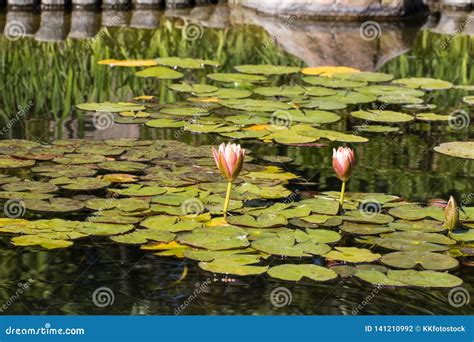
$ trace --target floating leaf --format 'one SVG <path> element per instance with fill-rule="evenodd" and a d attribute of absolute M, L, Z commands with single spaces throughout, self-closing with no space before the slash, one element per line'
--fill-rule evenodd
<path fill-rule="evenodd" d="M 263 76 L 251 75 L 247 74 L 229 73 L 214 73 L 206 75 L 208 78 L 217 81 L 231 83 L 246 83 L 261 82 L 266 80 L 267 79 Z"/>
<path fill-rule="evenodd" d="M 373 122 L 395 123 L 402 122 L 406 122 L 413 121 L 414 117 L 408 114 L 391 111 L 381 110 L 375 110 L 371 111 L 359 111 L 351 112 L 352 116 L 357 118 Z"/>
<path fill-rule="evenodd" d="M 438 146 L 434 147 L 434 149 L 436 152 L 451 156 L 462 158 L 470 159 L 474 159 L 474 141 L 463 141 L 459 142 L 451 142 L 443 143 Z"/>
<path fill-rule="evenodd" d="M 152 67 L 136 72 L 135 75 L 139 77 L 154 77 L 160 79 L 177 79 L 183 77 L 183 74 L 175 70 L 165 67 L 157 66 L 159 67 Z"/>
<path fill-rule="evenodd" d="M 446 288 L 455 287 L 461 285 L 463 281 L 457 277 L 444 272 L 426 271 L 404 270 L 388 270 L 387 274 L 378 271 L 370 270 L 360 270 L 356 272 L 355 276 L 365 281 L 376 285 L 380 284 L 386 286 L 395 286 L 410 287 L 414 286 L 419 287 Z"/>
<path fill-rule="evenodd" d="M 335 250 L 331 251 L 323 256 L 327 258 L 327 259 L 332 260 L 336 260 L 349 262 L 353 263 L 368 262 L 372 262 L 377 260 L 382 256 L 379 254 L 373 253 L 369 250 L 360 248 L 352 247 L 336 247 Z"/>
<path fill-rule="evenodd" d="M 244 230 L 236 227 L 228 226 L 222 227 L 208 227 L 200 229 L 196 229 L 191 233 L 185 234 L 178 237 L 177 242 L 199 248 L 202 248 L 210 250 L 223 250 L 248 247 L 250 244 L 246 238 L 247 234 Z"/>
<path fill-rule="evenodd" d="M 112 103 L 110 102 L 104 102 L 100 103 L 84 103 L 75 106 L 79 109 L 86 111 L 110 112 L 112 113 L 116 112 L 133 111 L 138 111 L 145 110 L 146 107 L 142 105 L 133 103 L 125 102 Z"/>
<path fill-rule="evenodd" d="M 449 89 L 454 86 L 449 82 L 441 80 L 430 78 L 403 78 L 392 81 L 391 83 L 402 84 L 410 88 L 419 88 L 427 90 L 434 90 Z"/>
<path fill-rule="evenodd" d="M 427 270 L 448 270 L 457 267 L 459 263 L 456 259 L 447 255 L 430 252 L 425 252 L 412 251 L 408 252 L 395 252 L 384 255 L 381 259 L 381 262 L 391 267 L 407 269 L 416 267 L 418 264 Z"/>
<path fill-rule="evenodd" d="M 300 264 L 296 265 L 288 264 L 284 264 L 269 268 L 267 272 L 271 277 L 284 280 L 291 281 L 300 281 L 304 278 L 308 278 L 320 282 L 331 280 L 337 278 L 337 274 L 332 270 L 321 266 L 310 264 Z"/>

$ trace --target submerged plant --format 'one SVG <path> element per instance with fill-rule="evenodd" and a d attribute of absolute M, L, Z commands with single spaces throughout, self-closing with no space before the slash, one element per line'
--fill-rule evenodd
<path fill-rule="evenodd" d="M 342 182 L 340 197 L 340 205 L 342 209 L 343 204 L 344 196 L 346 181 L 350 179 L 355 162 L 354 152 L 351 148 L 347 147 L 339 147 L 337 150 L 333 148 L 333 155 L 332 162 L 333 168 L 337 176 Z"/>
<path fill-rule="evenodd" d="M 222 175 L 228 182 L 223 212 L 225 219 L 227 216 L 227 212 L 230 200 L 230 195 L 231 191 L 232 183 L 238 176 L 242 168 L 245 155 L 245 149 L 242 149 L 240 145 L 236 144 L 226 143 L 228 144 L 222 143 L 217 151 L 213 146 L 212 150 L 215 162 Z"/>
<path fill-rule="evenodd" d="M 444 222 L 444 227 L 450 231 L 454 230 L 458 227 L 459 223 L 459 209 L 456 201 L 451 195 L 450 198 L 445 209 Z"/>

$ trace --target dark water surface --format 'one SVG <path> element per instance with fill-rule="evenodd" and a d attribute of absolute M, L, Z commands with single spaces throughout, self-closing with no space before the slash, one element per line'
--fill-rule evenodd
<path fill-rule="evenodd" d="M 77 39 L 79 28 L 71 23 L 77 13 L 61 15 L 57 28 L 65 31 L 43 43 L 44 36 L 37 33 L 45 14 L 28 17 L 32 24 L 31 35 L 14 41 L 1 37 L 0 111 L 2 126 L 31 101 L 33 105 L 2 137 L 46 141 L 71 138 L 106 139 L 119 137 L 143 139 L 176 139 L 175 131 L 167 129 L 158 130 L 135 125 L 116 125 L 105 131 L 96 130 L 88 117 L 73 108 L 76 103 L 126 100 L 142 94 L 156 95 L 163 104 L 181 99 L 166 88 L 169 83 L 133 77 L 133 71 L 96 65 L 97 61 L 108 58 L 155 58 L 159 56 L 173 56 L 216 59 L 223 64 L 219 71 L 230 72 L 238 64 L 319 65 L 344 65 L 392 73 L 395 78 L 417 76 L 440 78 L 458 84 L 474 84 L 474 36 L 455 31 L 462 17 L 439 14 L 418 18 L 408 23 L 381 23 L 381 37 L 370 41 L 360 38 L 359 23 L 313 22 L 294 22 L 237 12 L 226 7 L 211 7 L 191 10 L 158 12 L 147 28 L 135 28 L 148 22 L 134 18 L 135 12 L 127 12 L 109 28 L 100 26 L 117 17 L 117 13 L 80 13 L 97 27 L 84 35 L 88 39 Z M 0 303 L 10 301 L 3 313 L 12 314 L 256 314 L 473 314 L 472 304 L 457 308 L 448 303 L 448 290 L 374 288 L 354 279 L 322 284 L 307 281 L 296 284 L 278 281 L 265 276 L 238 278 L 216 276 L 199 269 L 194 261 L 159 257 L 133 246 L 116 245 L 105 238 L 76 242 L 73 247 L 56 251 L 13 247 L 3 237 L 0 252 Z M 466 205 L 473 204 L 474 162 L 436 154 L 432 148 L 442 142 L 473 139 L 473 128 L 451 129 L 445 124 L 413 123 L 398 134 L 369 136 L 370 142 L 354 146 L 358 161 L 357 168 L 348 186 L 349 191 L 390 193 L 414 201 L 454 196 Z M 294 159 L 286 168 L 308 180 L 301 190 L 310 191 L 338 190 L 340 185 L 331 168 L 331 151 L 335 144 L 328 143 L 320 147 L 290 147 L 252 142 L 243 144 L 257 156 L 285 155 Z M 436 112 L 448 114 L 455 110 L 469 110 L 458 101 L 466 92 L 453 90 L 429 93 L 427 102 L 437 104 Z M 215 135 L 187 134 L 178 134 L 177 139 L 194 145 L 215 144 L 225 140 Z M 283 286 L 291 291 L 291 304 L 281 307 L 273 305 L 270 299 L 273 289 Z M 102 287 L 110 289 L 111 305 L 102 307 L 93 301 L 93 292 Z M 471 266 L 452 272 L 465 280 L 464 288 L 471 293 L 474 277 Z M 198 39 L 188 39 L 182 31 L 189 20 L 197 22 L 202 30 Z M 351 131 L 358 122 L 344 114 L 343 119 L 328 129 Z M 200 82 L 206 77 L 204 71 L 186 73 L 186 80 Z M 17 299 L 11 300 L 28 279 L 34 280 Z M 288 77 L 284 83 L 298 82 L 298 77 Z M 0 18 L 8 23 L 10 12 Z M 455 25 L 442 24 L 450 19 Z"/>

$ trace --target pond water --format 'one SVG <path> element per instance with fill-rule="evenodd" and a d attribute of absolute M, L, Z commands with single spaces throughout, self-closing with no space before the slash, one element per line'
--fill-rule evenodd
<path fill-rule="evenodd" d="M 141 124 L 115 124 L 103 130 L 97 129 L 92 117 L 74 106 L 81 103 L 112 101 L 131 101 L 135 96 L 154 95 L 160 105 L 184 101 L 187 96 L 167 88 L 176 81 L 135 77 L 133 68 L 111 68 L 96 62 L 107 59 L 145 59 L 173 56 L 217 60 L 221 65 L 214 72 L 235 72 L 234 67 L 243 64 L 267 64 L 300 67 L 327 65 L 341 65 L 392 74 L 395 79 L 410 77 L 431 77 L 462 85 L 474 85 L 474 36 L 464 33 L 440 32 L 437 15 L 417 18 L 405 23 L 381 23 L 381 34 L 373 39 L 361 36 L 359 23 L 303 22 L 263 17 L 223 7 L 159 12 L 148 28 L 114 26 L 123 21 L 136 27 L 148 23 L 134 12 L 84 13 L 95 28 L 86 39 L 73 39 L 75 13 L 54 12 L 60 19 L 57 28 L 65 30 L 52 42 L 40 42 L 38 34 L 15 39 L 1 36 L 0 110 L 2 127 L 12 122 L 12 128 L 2 131 L 2 139 L 26 139 L 45 143 L 61 139 L 77 139 L 96 140 L 122 138 L 149 140 L 175 139 L 194 146 L 213 145 L 229 140 L 221 135 L 191 133 L 177 129 L 148 127 Z M 0 302 L 7 302 L 29 278 L 33 283 L 4 309 L 5 314 L 178 314 L 260 315 L 265 314 L 402 314 L 472 314 L 472 305 L 457 307 L 449 304 L 447 290 L 376 288 L 355 278 L 326 283 L 281 281 L 262 275 L 247 277 L 223 276 L 202 271 L 194 260 L 156 256 L 135 246 L 118 244 L 105 238 L 77 240 L 72 247 L 57 250 L 11 246 L 9 237 L 2 236 Z M 473 131 L 469 123 L 453 124 L 417 121 L 406 125 L 399 125 L 400 131 L 392 134 L 363 134 L 371 141 L 352 145 L 358 158 L 356 171 L 347 186 L 350 192 L 377 192 L 399 196 L 411 202 L 454 196 L 465 206 L 473 206 L 474 162 L 437 153 L 432 148 L 444 142 L 473 140 Z M 342 143 L 326 141 L 314 146 L 291 146 L 252 140 L 240 141 L 252 154 L 257 164 L 266 165 L 265 156 L 288 156 L 293 162 L 279 165 L 285 170 L 299 175 L 302 179 L 291 186 L 303 196 L 323 191 L 339 191 L 340 185 L 331 168 L 332 149 Z M 435 113 L 449 115 L 458 111 L 470 114 L 469 106 L 460 100 L 469 92 L 457 90 L 429 92 L 425 102 L 437 105 Z M 335 110 L 343 119 L 324 125 L 324 129 L 353 133 L 362 122 L 349 114 L 358 105 L 351 105 L 346 109 Z M 472 293 L 474 278 L 472 267 L 464 266 L 451 272 L 464 280 L 463 288 Z M 290 291 L 291 303 L 280 307 L 271 300 L 272 292 L 280 286 Z M 103 308 L 92 299 L 95 290 L 109 288 L 114 301 Z M 204 83 L 209 70 L 185 70 L 184 80 L 194 83 Z M 294 74 L 271 79 L 276 84 L 302 84 L 302 75 Z M 31 14 L 28 20 L 39 26 L 44 14 Z M 198 30 L 197 38 L 185 31 L 194 22 Z M 112 27 L 101 26 L 108 14 Z M 325 264 L 316 257 L 310 263 Z M 2 19 L 8 21 L 8 13 L 3 13 Z M 184 303 L 185 309 L 176 311 Z"/>

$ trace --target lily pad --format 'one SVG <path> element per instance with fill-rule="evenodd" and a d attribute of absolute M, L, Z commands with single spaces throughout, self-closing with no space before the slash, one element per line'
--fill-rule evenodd
<path fill-rule="evenodd" d="M 285 66 L 271 65 L 267 65 L 261 64 L 263 65 L 239 65 L 235 67 L 236 70 L 243 73 L 250 74 L 274 75 L 279 75 L 295 73 L 300 71 L 300 68 L 296 67 Z"/>
<path fill-rule="evenodd" d="M 461 141 L 459 142 L 451 142 L 443 143 L 438 146 L 434 147 L 434 149 L 436 152 L 451 156 L 468 159 L 474 159 L 474 141 Z"/>
<path fill-rule="evenodd" d="M 382 110 L 375 110 L 371 111 L 359 111 L 351 112 L 352 116 L 357 118 L 373 122 L 396 123 L 413 121 L 414 117 L 408 114 L 398 112 Z"/>
<path fill-rule="evenodd" d="M 360 270 L 356 272 L 355 276 L 365 281 L 375 285 L 380 284 L 386 286 L 417 287 L 448 288 L 459 286 L 463 283 L 462 279 L 450 274 L 442 272 L 428 271 L 402 270 L 388 270 L 387 274 L 378 271 L 370 270 Z"/>
<path fill-rule="evenodd" d="M 331 251 L 323 256 L 327 258 L 327 259 L 332 260 L 336 260 L 350 262 L 352 263 L 371 262 L 378 260 L 381 256 L 380 254 L 374 253 L 367 249 L 352 247 L 336 247 L 335 250 Z"/>
<path fill-rule="evenodd" d="M 391 267 L 407 269 L 416 267 L 418 265 L 427 270 L 448 270 L 457 267 L 459 263 L 456 259 L 444 254 L 429 252 L 423 252 L 411 251 L 409 252 L 395 252 L 384 255 L 381 259 L 381 262 Z"/>
<path fill-rule="evenodd" d="M 126 102 L 110 103 L 112 102 L 104 102 L 100 103 L 84 103 L 75 106 L 79 109 L 86 111 L 111 112 L 110 113 L 118 112 L 131 111 L 139 111 L 147 109 L 145 106 L 138 104 Z"/>
<path fill-rule="evenodd" d="M 215 81 L 231 83 L 253 83 L 265 81 L 267 79 L 263 76 L 253 75 L 248 74 L 230 73 L 212 73 L 207 75 L 208 78 Z"/>
<path fill-rule="evenodd" d="M 139 77 L 152 77 L 160 79 L 177 79 L 183 77 L 183 74 L 175 70 L 165 67 L 157 66 L 159 67 L 152 67 L 136 72 L 135 75 Z"/>
<path fill-rule="evenodd" d="M 304 278 L 308 278 L 318 282 L 322 282 L 332 280 L 337 278 L 339 276 L 332 270 L 321 266 L 310 264 L 300 264 L 296 265 L 290 264 L 284 264 L 269 268 L 267 272 L 271 277 L 284 280 L 291 281 L 300 281 Z"/>

